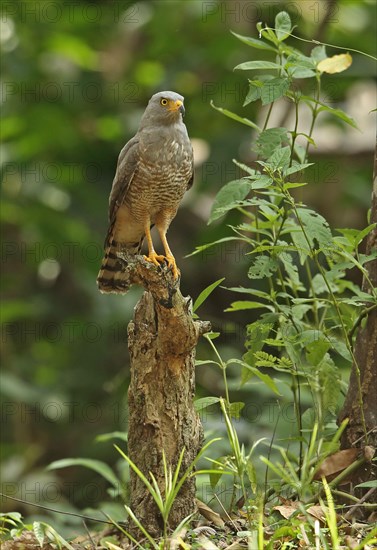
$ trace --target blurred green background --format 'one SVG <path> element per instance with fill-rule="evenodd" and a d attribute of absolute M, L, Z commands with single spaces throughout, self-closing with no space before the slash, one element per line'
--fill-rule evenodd
<path fill-rule="evenodd" d="M 9 1 L 2 2 L 1 36 L 2 56 L 2 283 L 1 388 L 2 410 L 2 491 L 18 498 L 71 510 L 94 506 L 109 498 L 97 474 L 77 467 L 48 473 L 45 468 L 51 461 L 66 457 L 90 456 L 114 465 L 119 461 L 111 440 L 95 442 L 96 435 L 127 429 L 126 393 L 129 380 L 127 325 L 141 291 L 135 288 L 125 297 L 100 295 L 95 282 L 102 255 L 102 246 L 107 228 L 107 203 L 119 151 L 136 130 L 149 96 L 160 90 L 174 90 L 185 96 L 186 112 L 185 121 L 195 149 L 196 175 L 194 187 L 186 196 L 168 236 L 182 274 L 181 290 L 194 298 L 208 285 L 223 276 L 226 287 L 247 284 L 247 260 L 241 247 L 229 244 L 186 259 L 196 246 L 228 234 L 226 224 L 238 221 L 235 215 L 207 227 L 212 200 L 223 184 L 241 175 L 231 159 L 249 162 L 256 157 L 251 148 L 254 132 L 212 109 L 209 101 L 257 121 L 266 110 L 255 103 L 242 107 L 247 88 L 246 73 L 232 71 L 237 63 L 269 56 L 240 43 L 230 32 L 257 37 L 256 24 L 260 20 L 272 26 L 277 12 L 287 8 L 295 25 L 297 35 L 364 51 L 375 56 L 376 2 L 344 0 L 336 2 L 174 1 L 113 2 Z M 322 117 L 314 137 L 317 144 L 310 157 L 317 165 L 310 173 L 311 184 L 302 198 L 321 212 L 334 227 L 363 227 L 370 202 L 375 125 L 375 62 L 354 52 L 352 66 L 343 74 L 325 77 L 323 100 L 353 115 L 362 132 Z M 277 418 L 277 400 L 267 389 L 254 381 L 241 389 L 239 373 L 234 370 L 230 382 L 232 401 L 245 401 L 245 412 L 239 423 L 240 436 L 248 446 L 259 437 L 271 437 Z M 249 313 L 223 313 L 233 296 L 228 290 L 218 288 L 198 312 L 222 333 L 219 346 L 225 357 L 242 355 L 245 323 L 253 321 Z M 222 373 L 208 367 L 197 368 L 197 396 L 222 395 Z M 272 114 L 271 125 L 290 127 L 290 103 L 282 99 Z M 216 409 L 207 409 L 202 417 L 207 433 L 220 434 L 225 429 Z M 30 517 L 41 517 L 42 511 L 1 498 L 2 510 L 18 510 Z M 288 401 L 281 400 L 283 432 L 288 434 L 294 418 Z M 202 360 L 211 354 L 205 342 L 200 343 L 197 355 Z M 291 44 L 309 53 L 312 45 L 292 40 Z M 303 111 L 301 120 L 304 130 L 307 116 Z M 341 51 L 328 48 L 329 56 Z"/>

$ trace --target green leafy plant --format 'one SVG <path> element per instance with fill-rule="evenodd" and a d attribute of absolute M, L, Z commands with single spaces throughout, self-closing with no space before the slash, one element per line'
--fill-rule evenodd
<path fill-rule="evenodd" d="M 317 44 L 308 56 L 286 42 L 293 30 L 289 15 L 283 11 L 276 16 L 274 29 L 258 24 L 259 39 L 232 34 L 248 46 L 267 52 L 271 59 L 247 61 L 238 65 L 234 69 L 259 74 L 248 80 L 249 88 L 243 107 L 258 101 L 267 108 L 264 123 L 258 124 L 246 117 L 212 104 L 215 109 L 230 118 L 253 129 L 256 134 L 254 148 L 257 158 L 251 167 L 234 159 L 234 163 L 244 173 L 243 177 L 225 184 L 218 193 L 213 203 L 209 224 L 218 221 L 231 211 L 238 211 L 243 220 L 237 225 L 229 225 L 230 235 L 198 247 L 194 254 L 230 241 L 240 242 L 249 260 L 247 275 L 251 283 L 248 287 L 233 287 L 228 290 L 245 297 L 231 303 L 226 312 L 257 310 L 260 316 L 247 325 L 245 344 L 246 351 L 242 358 L 223 361 L 214 343 L 218 333 L 206 335 L 214 358 L 198 361 L 198 365 L 215 364 L 222 370 L 224 383 L 224 399 L 219 399 L 224 417 L 231 451 L 229 456 L 211 461 L 217 470 L 216 482 L 224 471 L 233 471 L 245 500 L 250 529 L 255 526 L 249 508 L 253 491 L 253 477 L 245 474 L 256 470 L 251 459 L 253 449 L 247 454 L 238 438 L 232 419 L 239 417 L 244 403 L 231 403 L 227 379 L 227 368 L 231 363 L 239 366 L 242 385 L 257 377 L 278 396 L 283 383 L 291 389 L 295 412 L 298 453 L 272 442 L 270 446 L 279 452 L 283 462 L 273 461 L 263 455 L 260 459 L 267 467 L 271 483 L 277 482 L 281 491 L 267 490 L 262 498 L 264 502 L 274 494 L 282 494 L 308 502 L 324 490 L 328 505 L 326 519 L 331 543 L 318 527 L 311 529 L 311 541 L 318 540 L 327 547 L 337 547 L 339 538 L 329 486 L 325 482 L 320 490 L 313 474 L 325 458 L 338 449 L 340 437 L 347 423 L 336 429 L 335 422 L 341 387 L 340 366 L 356 364 L 359 405 L 362 401 L 359 367 L 353 351 L 353 336 L 365 316 L 377 307 L 377 292 L 370 280 L 365 265 L 376 258 L 377 250 L 369 255 L 360 254 L 359 245 L 376 225 L 370 224 L 362 230 L 331 228 L 323 216 L 300 200 L 300 189 L 307 185 L 304 174 L 313 165 L 308 160 L 309 147 L 314 144 L 313 131 L 321 112 L 357 129 L 356 122 L 343 111 L 327 106 L 321 99 L 321 86 L 326 73 L 333 74 L 346 70 L 353 61 L 349 53 L 328 57 L 324 45 Z M 294 115 L 294 128 L 269 127 L 271 113 L 277 100 L 283 98 L 290 102 Z M 346 271 L 357 268 L 368 284 L 367 292 L 346 278 Z M 300 128 L 300 109 L 304 106 L 312 113 L 308 134 Z M 301 398 L 304 388 L 311 396 L 312 406 L 304 412 Z M 259 547 L 264 547 L 263 529 L 259 526 L 257 533 Z M 311 96 L 305 83 L 311 79 L 315 84 L 315 93 Z M 364 434 L 367 441 L 366 422 L 362 419 Z M 278 381 L 266 373 L 273 370 Z"/>
<path fill-rule="evenodd" d="M 345 278 L 346 270 L 356 267 L 368 281 L 365 263 L 375 259 L 375 253 L 367 257 L 359 253 L 358 246 L 375 225 L 370 225 L 361 231 L 346 229 L 333 231 L 323 216 L 297 199 L 296 190 L 308 184 L 302 180 L 304 171 L 312 164 L 306 161 L 315 123 L 320 113 L 325 112 L 356 128 L 356 123 L 343 111 L 326 106 L 320 100 L 321 84 L 325 72 L 338 72 L 347 68 L 351 61 L 348 54 L 341 64 L 336 58 L 328 58 L 324 46 L 316 46 L 308 57 L 285 42 L 292 30 L 289 15 L 284 12 L 277 15 L 274 29 L 257 24 L 261 40 L 235 35 L 239 39 L 253 48 L 263 49 L 274 55 L 274 61 L 253 61 L 240 64 L 235 69 L 245 71 L 266 71 L 249 81 L 249 90 L 243 106 L 256 101 L 269 106 L 263 128 L 244 118 L 217 107 L 223 114 L 254 128 L 257 133 L 255 148 L 258 156 L 254 168 L 234 161 L 246 174 L 241 179 L 229 182 L 220 190 L 214 202 L 209 223 L 219 219 L 232 210 L 238 210 L 244 218 L 240 225 L 230 227 L 233 235 L 197 248 L 196 253 L 231 239 L 247 245 L 250 261 L 248 276 L 252 283 L 259 282 L 258 286 L 230 288 L 235 292 L 246 295 L 247 299 L 233 301 L 227 311 L 260 310 L 259 319 L 247 325 L 246 353 L 240 363 L 242 383 L 262 374 L 261 370 L 270 368 L 290 375 L 299 431 L 298 437 L 302 436 L 302 412 L 300 408 L 300 385 L 307 385 L 312 393 L 314 413 L 320 435 L 325 427 L 326 413 L 335 414 L 340 392 L 339 362 L 356 363 L 352 347 L 352 335 L 366 313 L 377 307 L 377 293 L 371 282 L 367 293 Z M 292 103 L 295 115 L 294 128 L 267 128 L 271 112 L 276 101 L 283 96 Z M 308 135 L 299 130 L 299 104 L 307 105 L 313 115 Z M 315 97 L 303 94 L 296 82 L 313 78 L 316 83 Z M 304 459 L 301 445 L 300 462 Z M 362 396 L 359 380 L 359 401 Z"/>
<path fill-rule="evenodd" d="M 17 512 L 13 512 L 9 513 L 0 513 L 0 532 L 2 539 L 14 539 L 20 536 L 24 531 L 32 532 L 41 548 L 42 548 L 45 543 L 52 543 L 60 550 L 63 548 L 70 550 L 74 550 L 73 546 L 58 533 L 52 526 L 45 522 L 39 521 L 35 521 L 29 524 L 23 522 L 21 514 Z"/>

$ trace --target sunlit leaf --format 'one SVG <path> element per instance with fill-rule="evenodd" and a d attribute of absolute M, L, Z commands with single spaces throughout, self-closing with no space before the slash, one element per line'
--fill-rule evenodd
<path fill-rule="evenodd" d="M 317 65 L 317 70 L 323 73 L 324 72 L 329 74 L 333 74 L 342 72 L 349 68 L 352 63 L 352 56 L 348 53 L 344 54 L 341 54 L 326 58 L 320 61 Z"/>

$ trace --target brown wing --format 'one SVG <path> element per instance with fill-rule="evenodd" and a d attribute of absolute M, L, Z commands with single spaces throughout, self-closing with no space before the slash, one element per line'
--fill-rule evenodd
<path fill-rule="evenodd" d="M 121 151 L 118 158 L 117 167 L 109 199 L 109 227 L 105 242 L 105 247 L 112 241 L 112 233 L 117 211 L 123 203 L 125 199 L 131 182 L 137 169 L 139 157 L 139 140 L 136 136 L 129 140 Z"/>

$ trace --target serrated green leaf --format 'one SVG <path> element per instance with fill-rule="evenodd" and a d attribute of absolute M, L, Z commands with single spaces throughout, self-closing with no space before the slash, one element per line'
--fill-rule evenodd
<path fill-rule="evenodd" d="M 288 13 L 283 11 L 276 15 L 275 20 L 275 30 L 277 38 L 280 42 L 286 39 L 290 34 L 292 30 L 292 26 L 290 17 Z"/>
<path fill-rule="evenodd" d="M 273 62 L 259 60 L 257 61 L 251 61 L 242 63 L 238 65 L 233 69 L 236 70 L 251 70 L 270 69 L 279 70 L 283 68 L 278 64 Z"/>
<path fill-rule="evenodd" d="M 350 362 L 352 362 L 352 357 L 349 350 L 344 342 L 334 337 L 329 337 L 332 347 L 337 353 L 345 359 Z"/>
<path fill-rule="evenodd" d="M 229 404 L 228 411 L 229 416 L 239 420 L 241 411 L 244 407 L 246 403 L 240 402 L 234 402 Z"/>
<path fill-rule="evenodd" d="M 316 69 L 316 65 L 313 59 L 304 55 L 300 53 L 296 54 L 292 54 L 287 57 L 284 68 L 288 69 L 297 68 L 309 69 L 314 71 Z"/>
<path fill-rule="evenodd" d="M 259 132 L 260 128 L 253 122 L 246 118 L 240 116 L 226 109 L 218 107 L 214 105 L 213 101 L 209 102 L 213 108 L 228 117 L 247 126 L 251 127 Z"/>
<path fill-rule="evenodd" d="M 321 362 L 327 352 L 331 346 L 330 342 L 326 340 L 321 338 L 321 339 L 310 341 L 306 346 L 306 358 L 310 364 L 317 367 Z"/>
<path fill-rule="evenodd" d="M 224 277 L 220 279 L 211 284 L 202 291 L 197 298 L 194 303 L 193 308 L 193 312 L 197 312 L 196 311 L 203 303 L 219 284 L 225 280 L 225 277 Z"/>
<path fill-rule="evenodd" d="M 299 163 L 295 161 L 293 161 L 292 165 L 284 170 L 283 174 L 287 177 L 288 176 L 293 174 L 304 170 L 308 167 L 314 164 L 315 163 Z M 304 184 L 300 184 L 298 185 L 302 185 Z"/>
<path fill-rule="evenodd" d="M 362 230 L 342 228 L 343 229 L 337 229 L 341 234 L 345 236 L 348 241 L 352 246 L 353 249 L 357 247 L 361 242 L 372 230 L 376 228 L 377 224 L 374 223 L 369 225 Z"/>
<path fill-rule="evenodd" d="M 261 89 L 261 100 L 263 105 L 268 104 L 276 100 L 285 95 L 288 89 L 290 84 L 288 79 L 283 77 L 278 77 L 267 81 L 263 85 Z"/>
<path fill-rule="evenodd" d="M 290 161 L 291 150 L 289 146 L 288 146 L 277 149 L 268 159 L 268 164 L 275 170 L 279 169 L 283 169 L 287 167 Z"/>
<path fill-rule="evenodd" d="M 303 264 L 307 256 L 312 256 L 314 250 L 329 250 L 332 246 L 332 234 L 327 221 L 319 214 L 313 210 L 299 207 L 297 209 L 297 213 L 305 232 L 305 236 L 300 225 L 292 226 L 291 230 L 291 234 L 293 241 L 296 246 L 300 256 L 301 262 Z"/>
<path fill-rule="evenodd" d="M 249 37 L 243 36 L 231 31 L 232 34 L 242 42 L 254 48 L 264 50 L 276 52 L 278 51 L 277 49 L 264 42 L 260 40 Z"/>
<path fill-rule="evenodd" d="M 266 339 L 269 335 L 273 327 L 273 323 L 266 323 L 261 320 L 259 320 L 247 326 L 247 333 L 245 343 L 247 350 L 248 350 L 244 357 L 245 360 L 250 366 L 255 367 L 256 360 L 255 355 L 257 352 L 262 350 Z M 243 376 L 242 383 L 246 381 Z M 250 372 L 248 370 L 247 374 Z"/>
<path fill-rule="evenodd" d="M 243 106 L 245 106 L 251 103 L 252 102 L 259 100 L 261 97 L 262 89 L 264 84 L 262 81 L 258 80 L 253 80 L 249 81 L 249 90 L 244 101 Z"/>
<path fill-rule="evenodd" d="M 288 133 L 286 128 L 278 127 L 274 128 L 267 129 L 260 133 L 257 139 L 256 144 L 256 150 L 262 157 L 266 159 L 270 157 L 276 149 L 281 148 L 281 145 L 288 142 Z"/>
<path fill-rule="evenodd" d="M 208 224 L 221 217 L 229 210 L 236 206 L 236 202 L 244 199 L 250 191 L 251 187 L 251 183 L 248 179 L 242 178 L 242 179 L 231 181 L 224 185 L 217 194 L 213 203 Z"/>
<path fill-rule="evenodd" d="M 298 268 L 293 262 L 292 256 L 289 252 L 285 252 L 279 255 L 279 259 L 283 264 L 285 270 L 289 278 L 290 282 L 292 286 L 296 291 L 301 290 L 299 291 L 305 290 L 300 280 L 298 273 Z"/>
<path fill-rule="evenodd" d="M 103 477 L 112 485 L 118 489 L 120 481 L 115 475 L 111 468 L 105 463 L 99 460 L 84 458 L 65 458 L 53 462 L 47 466 L 47 469 L 50 470 L 63 468 L 75 466 L 82 466 L 93 470 L 99 474 Z"/>
<path fill-rule="evenodd" d="M 270 277 L 277 270 L 279 266 L 278 261 L 270 256 L 261 255 L 256 257 L 248 271 L 248 277 L 251 279 L 262 279 L 266 277 Z"/>

